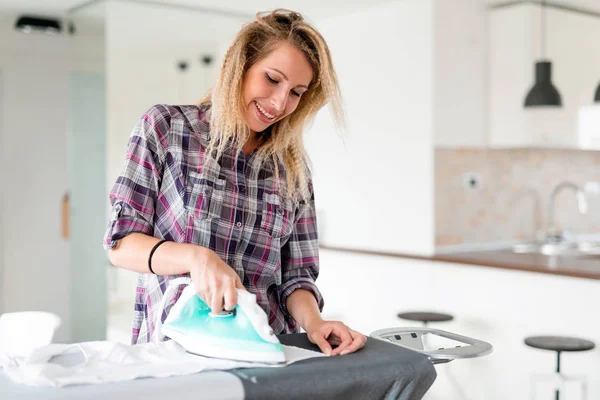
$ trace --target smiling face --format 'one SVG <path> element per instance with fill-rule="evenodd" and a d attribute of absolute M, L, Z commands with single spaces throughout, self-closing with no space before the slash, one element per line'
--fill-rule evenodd
<path fill-rule="evenodd" d="M 287 42 L 281 42 L 273 51 L 250 67 L 244 77 L 242 87 L 242 96 L 244 107 L 244 119 L 252 132 L 262 132 L 276 122 L 291 114 L 297 107 L 302 96 L 308 89 L 309 85 L 313 78 L 313 72 L 311 66 L 305 56 L 297 49 Z"/>

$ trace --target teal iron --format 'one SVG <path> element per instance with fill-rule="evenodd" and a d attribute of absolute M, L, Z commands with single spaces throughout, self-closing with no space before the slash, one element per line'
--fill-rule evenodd
<path fill-rule="evenodd" d="M 211 312 L 210 307 L 196 294 L 189 278 L 177 278 L 170 281 L 161 303 L 155 326 L 155 341 L 160 341 L 166 336 L 185 348 L 187 352 L 201 356 L 250 362 L 273 364 L 285 364 L 286 360 L 283 347 L 269 325 L 267 315 L 257 303 L 255 295 L 245 290 L 237 290 L 238 302 L 234 310 L 217 314 Z M 161 324 L 161 315 L 167 300 L 172 297 L 172 291 L 182 285 L 187 285 L 179 298 L 171 309 L 164 323 Z"/>

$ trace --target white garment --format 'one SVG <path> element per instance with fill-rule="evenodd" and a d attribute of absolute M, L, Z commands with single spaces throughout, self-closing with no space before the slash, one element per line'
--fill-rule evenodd
<path fill-rule="evenodd" d="M 164 342 L 139 344 L 134 346 L 105 341 L 86 342 L 75 344 L 52 344 L 35 349 L 27 356 L 10 356 L 6 354 L 0 354 L 0 366 L 11 380 L 31 386 L 41 386 L 60 387 L 78 384 L 93 384 L 124 381 L 145 377 L 162 377 L 191 374 L 207 370 L 224 370 L 255 367 L 273 367 L 275 365 L 232 361 L 198 356 L 187 353 L 183 347 L 170 339 Z M 321 353 L 290 346 L 283 346 L 288 364 L 304 359 L 325 356 Z"/>

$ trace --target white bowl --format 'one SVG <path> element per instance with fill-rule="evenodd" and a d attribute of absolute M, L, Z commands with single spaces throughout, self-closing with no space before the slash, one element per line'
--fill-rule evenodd
<path fill-rule="evenodd" d="M 25 356 L 31 352 L 35 348 L 47 345 L 51 343 L 55 333 L 61 323 L 61 319 L 53 313 L 36 311 L 21 312 L 5 313 L 0 316 L 0 353 Z"/>

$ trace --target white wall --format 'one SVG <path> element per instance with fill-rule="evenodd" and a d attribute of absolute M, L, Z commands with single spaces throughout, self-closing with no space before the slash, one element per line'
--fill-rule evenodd
<path fill-rule="evenodd" d="M 432 0 L 424 1 L 408 0 L 385 3 L 350 15 L 330 18 L 316 22 L 331 47 L 346 103 L 349 129 L 343 141 L 333 134 L 330 118 L 323 111 L 307 138 L 307 146 L 314 165 L 315 190 L 323 243 L 330 246 L 416 254 L 429 254 L 434 251 L 433 168 L 434 147 L 484 147 L 487 143 L 486 121 L 487 105 L 486 65 L 487 49 L 485 4 L 479 0 Z"/>
<path fill-rule="evenodd" d="M 312 160 L 316 202 L 322 243 L 332 246 L 384 251 L 428 254 L 433 251 L 434 226 L 433 219 L 433 150 L 434 146 L 433 123 L 434 107 L 433 66 L 433 1 L 407 0 L 380 5 L 357 13 L 319 21 L 315 24 L 329 44 L 340 81 L 346 107 L 348 129 L 342 140 L 334 133 L 327 110 L 323 110 L 306 138 L 307 149 Z"/>
<path fill-rule="evenodd" d="M 4 271 L 5 259 L 6 257 L 4 239 L 5 233 L 4 213 L 5 215 L 5 188 L 4 183 L 7 175 L 6 150 L 4 143 L 4 117 L 3 113 L 4 109 L 4 91 L 3 89 L 4 81 L 2 69 L 0 69 L 0 279 L 0 313 L 4 312 Z"/>
<path fill-rule="evenodd" d="M 69 15 L 69 19 L 75 24 L 76 30 L 75 35 L 69 37 L 71 52 L 71 67 L 72 71 L 99 76 L 104 76 L 106 60 L 105 51 L 105 24 L 106 4 L 103 2 L 88 6 Z"/>
<path fill-rule="evenodd" d="M 480 0 L 436 0 L 434 9 L 435 51 L 434 59 L 435 111 L 434 126 L 436 147 L 485 147 L 487 143 L 487 69 L 487 16 L 484 2 Z"/>
<path fill-rule="evenodd" d="M 69 190 L 68 171 L 68 136 L 70 113 L 70 75 L 74 71 L 100 76 L 104 73 L 102 35 L 92 32 L 83 21 L 75 18 L 78 30 L 75 36 L 62 35 L 53 37 L 35 34 L 25 35 L 13 29 L 16 14 L 0 14 L 0 68 L 2 79 L 0 85 L 0 135 L 2 197 L 0 201 L 0 312 L 31 310 L 52 311 L 61 317 L 62 325 L 56 336 L 56 341 L 71 341 L 72 325 L 80 321 L 71 314 L 78 308 L 72 304 L 71 289 L 85 291 L 90 282 L 84 280 L 73 283 L 69 257 L 69 241 L 61 238 L 61 197 Z M 80 272 L 86 265 L 75 265 L 76 273 Z M 96 243 L 100 246 L 100 237 Z"/>
<path fill-rule="evenodd" d="M 556 353 L 534 349 L 523 345 L 524 338 L 533 335 L 570 335 L 586 338 L 600 344 L 600 321 L 594 308 L 600 303 L 600 281 L 509 270 L 408 259 L 362 255 L 321 250 L 320 255 L 321 272 L 317 282 L 325 299 L 324 318 L 339 319 L 366 335 L 380 328 L 418 326 L 418 323 L 397 319 L 396 314 L 401 311 L 416 310 L 432 310 L 454 314 L 455 320 L 430 326 L 487 341 L 494 346 L 493 354 L 478 359 L 456 360 L 446 365 L 437 365 L 438 377 L 426 399 L 463 400 L 529 400 L 529 379 L 534 374 L 551 374 L 555 369 Z M 600 353 L 597 349 L 587 352 L 562 354 L 561 367 L 565 375 L 587 375 L 589 388 L 588 399 L 600 399 Z M 464 398 L 453 382 L 454 377 L 464 391 Z"/>
<path fill-rule="evenodd" d="M 63 319 L 63 325 L 57 334 L 57 340 L 67 340 L 70 332 L 69 304 L 67 295 L 69 287 L 68 255 L 68 243 L 60 237 L 61 199 L 67 188 L 66 141 L 68 109 L 68 84 L 70 60 L 68 41 L 65 37 L 52 37 L 20 34 L 12 29 L 15 15 L 5 15 L 0 20 L 0 68 L 3 72 L 3 85 L 2 136 L 4 177 L 3 186 L 3 247 L 4 269 L 0 284 L 3 298 L 3 311 L 40 310 L 55 312 Z"/>

